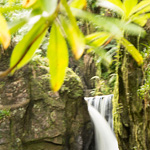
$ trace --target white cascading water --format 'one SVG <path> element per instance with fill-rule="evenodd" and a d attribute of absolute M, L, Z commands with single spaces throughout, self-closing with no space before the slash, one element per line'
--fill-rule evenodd
<path fill-rule="evenodd" d="M 105 96 L 87 97 L 85 97 L 86 102 L 87 100 L 88 105 L 88 109 L 91 119 L 92 120 L 94 125 L 95 131 L 96 150 L 118 150 L 118 144 L 115 136 L 113 132 L 113 127 L 112 110 L 112 99 L 113 95 L 105 95 Z"/>

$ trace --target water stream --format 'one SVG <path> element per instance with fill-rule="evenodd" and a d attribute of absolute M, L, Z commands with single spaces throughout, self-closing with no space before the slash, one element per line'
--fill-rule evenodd
<path fill-rule="evenodd" d="M 96 150 L 118 150 L 118 144 L 115 136 L 113 132 L 113 127 L 112 110 L 112 99 L 113 95 L 105 95 L 105 96 L 87 97 L 84 99 L 87 101 L 88 105 L 88 110 L 92 121 L 94 125 L 95 133 L 95 138 Z"/>

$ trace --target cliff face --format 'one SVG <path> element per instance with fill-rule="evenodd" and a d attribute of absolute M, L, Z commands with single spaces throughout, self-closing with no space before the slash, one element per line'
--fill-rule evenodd
<path fill-rule="evenodd" d="M 31 63 L 15 73 L 13 76 L 9 76 L 5 78 L 0 80 L 0 136 L 0 150 L 67 150 L 88 150 L 91 140 L 92 132 L 90 119 L 87 111 L 87 107 L 83 98 L 83 90 L 81 82 L 78 76 L 70 69 L 67 70 L 67 74 L 63 85 L 59 93 L 54 93 L 50 90 L 48 68 L 46 59 L 41 60 L 36 58 Z M 6 55 L 2 57 L 0 65 L 0 69 L 1 71 L 7 68 L 8 60 Z"/>

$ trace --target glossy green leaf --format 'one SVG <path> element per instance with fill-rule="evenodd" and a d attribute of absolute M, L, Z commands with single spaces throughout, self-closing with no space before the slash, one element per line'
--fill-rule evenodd
<path fill-rule="evenodd" d="M 47 26 L 48 25 L 44 24 L 45 20 L 45 18 L 41 17 L 37 23 L 35 23 L 31 29 L 17 45 L 14 49 L 12 54 L 11 57 L 10 64 L 10 68 L 13 68 L 12 74 L 16 69 L 18 69 L 24 65 L 30 60 L 32 56 L 29 56 L 30 55 L 33 55 L 35 49 L 36 50 L 40 44 L 41 41 L 44 33 L 47 27 Z M 28 56 L 28 52 L 29 54 Z"/>
<path fill-rule="evenodd" d="M 102 37 L 109 34 L 110 35 L 109 33 L 105 32 L 96 32 L 91 34 L 90 34 L 85 37 L 86 42 L 88 43 L 92 41 L 98 39 L 96 38 Z"/>
<path fill-rule="evenodd" d="M 30 16 L 32 17 L 33 15 L 33 17 L 39 15 L 40 15 L 44 12 L 40 9 L 42 8 L 37 7 L 37 8 L 32 9 Z"/>
<path fill-rule="evenodd" d="M 135 6 L 132 10 L 130 14 L 133 14 L 139 12 L 137 11 L 142 11 L 142 9 L 143 9 L 150 5 L 150 1 L 148 0 L 143 0 Z"/>
<path fill-rule="evenodd" d="M 27 23 L 27 19 L 25 17 L 24 19 L 18 20 L 14 22 L 9 22 L 8 25 L 10 33 L 13 34 L 14 33 L 26 23 Z"/>
<path fill-rule="evenodd" d="M 58 0 L 39 0 L 40 6 L 44 12 L 45 11 L 48 12 L 50 14 L 52 14 L 55 10 L 56 9 Z"/>
<path fill-rule="evenodd" d="M 17 4 L 12 6 L 11 5 L 1 6 L 0 9 L 1 14 L 2 13 L 6 13 L 12 11 L 20 10 L 23 9 L 21 4 Z"/>
<path fill-rule="evenodd" d="M 134 15 L 136 16 L 142 14 L 143 14 L 150 11 L 150 5 L 149 5 L 145 7 L 139 11 L 135 14 Z"/>
<path fill-rule="evenodd" d="M 123 27 L 125 32 L 131 35 L 145 37 L 146 33 L 147 32 L 143 29 L 145 28 L 143 28 L 138 25 L 132 23 L 126 24 L 125 21 L 123 26 L 125 27 Z"/>
<path fill-rule="evenodd" d="M 94 14 L 81 10 L 73 8 L 71 9 L 73 13 L 76 17 L 77 17 L 88 21 L 92 23 L 97 27 L 98 27 L 113 34 L 114 35 L 119 36 L 117 37 L 121 37 L 123 36 L 122 31 L 118 26 L 119 24 L 124 25 L 120 22 L 122 21 L 118 22 L 118 20 L 114 18 L 102 17 L 96 14 Z"/>
<path fill-rule="evenodd" d="M 17 1 L 15 0 L 8 0 L 9 4 L 11 4 Z"/>
<path fill-rule="evenodd" d="M 116 12 L 122 16 L 123 16 L 125 12 L 124 13 L 124 8 L 122 2 L 119 0 L 98 0 L 97 5 L 99 5 L 99 6 L 107 8 L 112 10 Z"/>
<path fill-rule="evenodd" d="M 22 67 L 28 63 L 32 58 L 35 52 L 39 47 L 43 40 L 46 34 L 47 30 L 46 30 L 42 33 L 41 33 L 40 37 L 37 38 L 29 49 L 25 56 L 24 57 L 17 66 L 17 70 L 18 69 Z M 17 50 L 16 51 L 17 53 Z"/>
<path fill-rule="evenodd" d="M 132 18 L 133 22 L 134 22 L 140 25 L 140 26 L 144 26 L 147 22 L 147 21 L 150 17 L 150 13 L 149 13 L 142 15 Z"/>
<path fill-rule="evenodd" d="M 23 4 L 22 4 L 24 8 L 26 8 L 30 7 L 35 4 L 37 0 L 23 0 Z"/>
<path fill-rule="evenodd" d="M 71 11 L 70 8 L 66 2 L 65 0 L 63 3 L 63 5 L 66 11 L 68 19 L 64 18 L 66 17 L 61 17 L 61 22 L 67 36 L 68 41 L 71 46 L 72 50 L 73 53 L 75 58 L 78 59 L 81 57 L 84 51 L 85 46 L 85 42 L 84 37 L 82 33 L 77 25 L 77 24 L 76 20 Z"/>
<path fill-rule="evenodd" d="M 76 19 L 72 13 L 71 9 L 70 9 L 69 5 L 68 5 L 66 0 L 62 0 L 62 3 L 66 13 L 69 21 L 72 26 L 74 27 L 77 32 L 81 32 L 80 31 L 77 25 Z"/>
<path fill-rule="evenodd" d="M 89 44 L 96 47 L 100 47 L 101 46 L 109 39 L 110 35 L 104 35 L 104 36 L 97 39 L 91 43 Z"/>
<path fill-rule="evenodd" d="M 128 23 L 115 18 L 101 17 L 95 14 L 92 14 L 88 12 L 85 12 L 85 11 L 73 8 L 71 9 L 73 13 L 76 17 L 77 17 L 88 21 L 92 23 L 97 27 L 98 27 L 105 30 L 106 31 L 107 31 L 116 37 L 119 38 L 123 37 L 123 32 L 121 31 L 124 31 L 128 33 L 129 34 L 133 35 L 137 35 L 140 36 L 138 35 L 144 36 L 146 34 L 145 30 L 137 25 L 130 23 L 130 24 Z"/>
<path fill-rule="evenodd" d="M 111 2 L 112 4 L 114 4 L 122 9 L 123 9 L 123 6 L 121 0 L 108 0 L 109 2 Z M 105 0 L 104 0 L 105 1 Z M 107 0 L 106 1 L 107 1 Z"/>
<path fill-rule="evenodd" d="M 76 8 L 81 9 L 85 8 L 87 4 L 86 0 L 73 0 L 70 5 L 72 7 Z"/>
<path fill-rule="evenodd" d="M 74 55 L 75 59 L 79 59 L 82 55 L 84 51 L 85 45 L 85 41 L 82 33 L 78 30 L 76 30 L 76 28 L 65 18 L 61 18 L 61 22 L 65 32 L 68 40 L 71 47 L 71 49 Z"/>
<path fill-rule="evenodd" d="M 0 41 L 5 49 L 7 49 L 10 43 L 11 38 L 7 23 L 4 17 L 0 14 Z"/>
<path fill-rule="evenodd" d="M 100 32 L 99 31 L 99 35 L 98 34 L 98 33 L 97 33 L 96 32 L 94 36 L 94 34 L 90 35 L 89 34 L 86 38 L 87 43 L 92 46 L 96 47 L 100 47 L 101 46 L 109 39 L 110 35 L 109 33 L 105 32 Z M 97 36 L 95 37 L 96 34 L 97 34 L 98 36 Z M 92 37 L 93 37 L 95 38 L 91 38 Z"/>
<path fill-rule="evenodd" d="M 139 52 L 134 46 L 134 45 L 129 42 L 129 41 L 124 38 L 122 38 L 121 41 L 122 44 L 126 49 L 132 56 L 138 64 L 139 65 L 141 65 L 143 62 L 143 58 L 141 54 Z"/>
<path fill-rule="evenodd" d="M 59 25 L 53 24 L 50 35 L 50 37 L 48 49 L 47 55 L 49 60 L 50 72 L 51 78 L 50 83 L 51 81 L 51 87 L 53 91 L 58 91 L 63 83 L 65 75 L 66 69 L 66 68 L 68 65 L 68 52 L 66 42 L 58 26 Z"/>
<path fill-rule="evenodd" d="M 124 0 L 123 5 L 124 3 L 125 11 L 125 17 L 128 18 L 132 9 L 137 5 L 138 1 L 139 0 Z"/>

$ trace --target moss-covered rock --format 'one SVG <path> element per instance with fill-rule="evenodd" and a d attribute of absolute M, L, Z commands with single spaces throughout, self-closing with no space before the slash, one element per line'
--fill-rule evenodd
<path fill-rule="evenodd" d="M 54 93 L 50 90 L 49 79 L 50 77 L 46 59 L 41 60 L 36 58 L 36 59 L 19 71 L 16 72 L 13 77 L 8 77 L 0 81 L 0 109 L 5 110 L 10 110 L 10 115 L 4 120 L 0 123 L 0 150 L 35 150 L 33 149 L 42 150 L 50 150 L 48 149 L 57 150 L 62 150 L 66 149 L 73 150 L 80 150 L 85 149 L 86 145 L 86 141 L 90 140 L 86 134 L 89 129 L 90 125 L 90 119 L 88 115 L 87 108 L 83 98 L 83 91 L 82 84 L 79 77 L 70 69 L 68 69 L 66 74 L 65 81 L 59 93 Z M 2 70 L 2 66 L 0 66 L 0 70 Z"/>
<path fill-rule="evenodd" d="M 119 146 L 119 150 L 149 150 L 150 146 L 149 141 L 150 141 L 150 137 L 148 134 L 149 129 L 150 131 L 149 121 L 147 117 L 149 113 L 145 108 L 146 104 L 144 100 L 140 99 L 138 95 L 138 90 L 142 84 L 141 82 L 143 77 L 142 74 L 142 68 L 138 66 L 134 60 L 125 52 L 126 53 L 119 53 L 123 56 L 121 58 L 120 56 L 121 67 L 118 66 L 117 73 L 118 73 L 115 91 L 115 96 L 113 104 L 114 122 L 114 127 L 115 131 L 118 141 Z"/>

